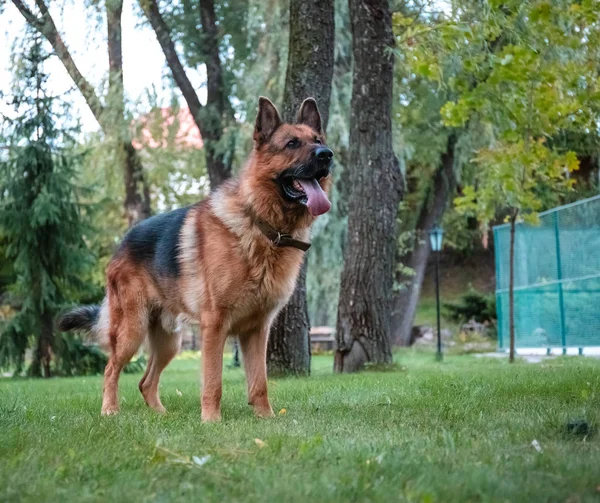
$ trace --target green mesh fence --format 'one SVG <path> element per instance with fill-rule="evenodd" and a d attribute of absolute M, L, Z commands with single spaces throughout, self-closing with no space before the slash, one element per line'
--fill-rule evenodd
<path fill-rule="evenodd" d="M 576 348 L 600 346 L 600 195 L 592 198 L 541 213 L 539 227 L 518 223 L 515 231 L 514 291 L 515 313 L 515 344 L 517 348 Z M 494 226 L 494 233 L 497 287 L 498 342 L 501 350 L 509 347 L 509 265 L 510 225 Z"/>

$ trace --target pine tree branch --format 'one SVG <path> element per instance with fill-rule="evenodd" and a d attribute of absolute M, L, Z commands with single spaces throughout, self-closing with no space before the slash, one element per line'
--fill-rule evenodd
<path fill-rule="evenodd" d="M 36 0 L 36 4 L 42 14 L 41 18 L 37 17 L 21 0 L 12 0 L 14 4 L 26 20 L 26 22 L 37 30 L 48 40 L 71 78 L 80 91 L 89 107 L 96 119 L 102 127 L 102 116 L 104 112 L 104 108 L 93 87 L 80 72 L 63 40 L 60 35 L 44 1 L 45 0 Z"/>
<path fill-rule="evenodd" d="M 203 128 L 200 122 L 199 113 L 202 108 L 199 98 L 193 87 L 177 54 L 174 43 L 169 33 L 169 29 L 160 12 L 156 0 L 139 0 L 140 7 L 142 8 L 154 31 L 165 56 L 168 65 L 178 86 L 182 93 L 194 120 L 202 134 Z"/>

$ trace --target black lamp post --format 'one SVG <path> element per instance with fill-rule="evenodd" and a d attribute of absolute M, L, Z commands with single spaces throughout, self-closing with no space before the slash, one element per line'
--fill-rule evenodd
<path fill-rule="evenodd" d="M 439 281 L 439 258 L 442 247 L 443 231 L 441 227 L 437 225 L 429 231 L 430 242 L 432 251 L 436 253 L 436 294 L 437 316 L 437 345 L 436 360 L 441 362 L 443 358 L 441 346 L 441 333 L 440 310 Z"/>

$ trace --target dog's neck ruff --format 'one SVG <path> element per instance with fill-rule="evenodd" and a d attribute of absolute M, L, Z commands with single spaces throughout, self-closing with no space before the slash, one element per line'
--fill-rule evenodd
<path fill-rule="evenodd" d="M 291 247 L 299 249 L 305 252 L 311 247 L 311 243 L 305 242 L 294 238 L 290 234 L 282 233 L 273 228 L 270 224 L 263 219 L 252 213 L 250 215 L 252 220 L 262 233 L 264 235 L 277 247 Z"/>

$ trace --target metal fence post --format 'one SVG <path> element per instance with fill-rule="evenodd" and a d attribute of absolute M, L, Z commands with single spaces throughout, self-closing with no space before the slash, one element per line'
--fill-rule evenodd
<path fill-rule="evenodd" d="M 495 266 L 496 282 L 496 303 L 497 325 L 497 329 L 498 349 L 503 348 L 503 332 L 502 328 L 503 324 L 502 311 L 501 307 L 502 305 L 502 293 L 499 293 L 501 276 L 500 275 L 500 239 L 498 229 L 493 229 L 494 241 Z"/>
<path fill-rule="evenodd" d="M 565 355 L 567 350 L 566 331 L 565 320 L 564 303 L 562 279 L 562 270 L 560 246 L 559 225 L 559 212 L 555 210 L 554 215 L 555 239 L 556 255 L 557 269 L 558 291 L 560 315 L 560 326 L 562 350 L 563 355 Z"/>

